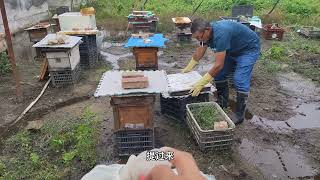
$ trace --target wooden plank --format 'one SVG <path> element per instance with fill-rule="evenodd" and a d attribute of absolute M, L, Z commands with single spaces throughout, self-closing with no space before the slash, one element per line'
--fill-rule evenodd
<path fill-rule="evenodd" d="M 40 68 L 40 72 L 39 81 L 43 81 L 49 74 L 48 67 L 48 63 L 47 59 L 44 59 L 44 61 L 41 66 Z"/>

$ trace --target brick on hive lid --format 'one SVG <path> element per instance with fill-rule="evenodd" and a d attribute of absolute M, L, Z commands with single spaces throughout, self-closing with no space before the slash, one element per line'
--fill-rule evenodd
<path fill-rule="evenodd" d="M 147 88 L 149 86 L 149 82 L 147 77 L 131 77 L 129 78 L 122 78 L 122 88 L 127 89 L 140 89 Z"/>
<path fill-rule="evenodd" d="M 129 71 L 131 72 L 123 72 L 122 74 L 122 78 L 129 78 L 140 77 L 144 77 L 144 73 L 142 72 L 133 72 Z"/>

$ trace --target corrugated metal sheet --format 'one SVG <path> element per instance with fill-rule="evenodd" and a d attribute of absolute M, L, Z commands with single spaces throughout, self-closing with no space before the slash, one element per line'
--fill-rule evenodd
<path fill-rule="evenodd" d="M 64 35 L 68 38 L 66 39 L 67 43 L 66 44 L 52 45 L 48 45 L 48 41 L 56 38 L 56 34 L 48 34 L 46 37 L 39 42 L 34 45 L 33 46 L 33 47 L 38 48 L 72 48 L 78 44 L 82 38 L 81 37 L 73 36 Z"/>
<path fill-rule="evenodd" d="M 168 94 L 175 92 L 187 91 L 191 89 L 193 85 L 199 81 L 202 77 L 197 71 L 192 71 L 188 73 L 180 73 L 167 75 L 168 83 L 168 92 L 163 93 L 161 94 L 165 97 L 169 97 L 170 95 Z M 206 87 L 211 87 L 211 91 L 213 92 L 216 91 L 215 87 L 210 83 L 205 86 Z"/>
<path fill-rule="evenodd" d="M 132 94 L 136 95 L 141 94 L 150 94 L 167 92 L 168 85 L 167 82 L 167 76 L 165 71 L 137 71 L 139 72 L 143 72 L 145 76 L 149 78 L 149 87 L 144 89 L 123 89 L 121 84 L 122 74 L 122 73 L 126 71 L 108 71 L 103 74 L 103 75 L 98 86 L 94 95 L 95 97 L 104 96 L 123 96 Z"/>

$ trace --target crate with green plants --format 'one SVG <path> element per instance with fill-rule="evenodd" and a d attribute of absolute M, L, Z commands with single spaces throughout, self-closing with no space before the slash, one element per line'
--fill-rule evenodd
<path fill-rule="evenodd" d="M 230 149 L 233 141 L 233 132 L 235 125 L 226 114 L 218 104 L 214 102 L 205 102 L 201 103 L 193 103 L 187 105 L 187 123 L 199 146 L 201 150 L 205 150 L 209 149 L 218 150 Z"/>

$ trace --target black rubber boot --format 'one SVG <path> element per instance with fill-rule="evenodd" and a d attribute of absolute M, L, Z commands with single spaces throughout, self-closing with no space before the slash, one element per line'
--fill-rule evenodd
<path fill-rule="evenodd" d="M 220 106 L 222 108 L 227 108 L 228 106 L 229 93 L 228 82 L 227 80 L 223 81 L 215 81 L 215 83 L 217 91 L 217 102 Z"/>
<path fill-rule="evenodd" d="M 245 117 L 246 104 L 247 102 L 248 97 L 248 93 L 238 92 L 237 91 L 236 104 L 236 110 L 235 117 L 232 118 L 232 120 L 235 124 L 239 124 L 243 122 Z"/>

